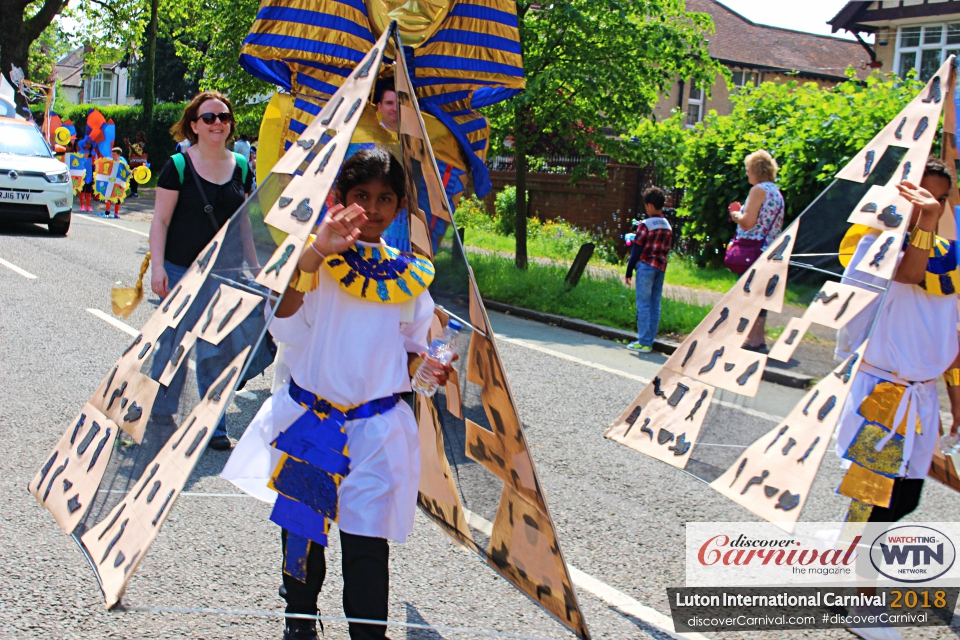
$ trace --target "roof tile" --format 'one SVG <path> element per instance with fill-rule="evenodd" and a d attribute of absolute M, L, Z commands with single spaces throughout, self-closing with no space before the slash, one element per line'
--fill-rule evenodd
<path fill-rule="evenodd" d="M 747 67 L 756 66 L 796 71 L 804 75 L 840 79 L 844 78 L 846 68 L 852 65 L 861 79 L 868 75 L 869 56 L 859 43 L 850 40 L 813 34 L 754 23 L 715 0 L 686 0 L 687 10 L 710 14 L 717 30 L 710 37 L 709 50 L 711 57 Z"/>

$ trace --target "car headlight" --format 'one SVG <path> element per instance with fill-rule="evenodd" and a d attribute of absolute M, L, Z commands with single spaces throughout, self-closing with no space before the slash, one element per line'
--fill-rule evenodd
<path fill-rule="evenodd" d="M 45 177 L 47 181 L 51 183 L 60 184 L 70 182 L 70 178 L 68 172 L 64 171 L 65 172 L 53 172 L 45 173 Z"/>

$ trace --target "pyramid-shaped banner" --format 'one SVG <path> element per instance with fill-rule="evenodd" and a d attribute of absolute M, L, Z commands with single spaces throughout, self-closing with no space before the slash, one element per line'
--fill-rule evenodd
<path fill-rule="evenodd" d="M 757 395 L 767 360 L 789 361 L 812 323 L 840 330 L 885 292 L 883 287 L 866 288 L 827 280 L 801 317 L 791 319 L 767 356 L 741 348 L 762 310 L 782 311 L 789 266 L 805 267 L 811 254 L 796 255 L 801 232 L 822 233 L 817 226 L 826 221 L 841 233 L 852 223 L 881 232 L 855 268 L 884 281 L 892 280 L 899 250 L 904 242 L 912 205 L 901 197 L 895 186 L 906 179 L 919 184 L 943 112 L 943 157 L 952 171 L 959 166 L 954 134 L 956 123 L 956 59 L 951 55 L 922 91 L 837 174 L 837 180 L 777 237 L 664 364 L 663 368 L 604 433 L 606 437 L 697 476 L 723 495 L 769 521 L 788 526 L 797 521 L 837 423 L 853 379 L 859 369 L 867 342 L 857 345 L 839 367 L 810 390 L 782 422 L 769 432 L 743 429 L 732 435 L 715 428 L 707 443 L 701 440 L 717 388 L 751 398 Z M 826 194 L 858 187 L 858 197 L 840 210 Z M 956 238 L 955 215 L 951 207 L 941 218 L 940 233 Z M 717 446 L 743 452 L 731 458 L 715 453 Z M 951 203 L 960 204 L 954 176 Z M 817 221 L 808 231 L 803 227 L 809 217 Z M 749 444 L 737 439 L 749 436 Z"/>
<path fill-rule="evenodd" d="M 167 518 L 261 343 L 272 316 L 265 304 L 276 310 L 279 297 L 286 290 L 312 229 L 318 224 L 357 125 L 369 103 L 385 53 L 401 45 L 394 29 L 384 32 L 258 188 L 202 252 L 109 371 L 64 434 L 28 488 L 78 542 L 96 574 L 108 606 L 117 603 Z M 438 336 L 452 316 L 464 326 L 458 370 L 432 400 L 417 396 L 416 408 L 422 452 L 419 507 L 460 545 L 479 554 L 486 563 L 580 638 L 589 637 L 484 306 L 454 227 L 435 257 L 420 202 L 428 202 L 435 215 L 453 223 L 451 210 L 402 55 L 394 72 L 400 110 L 400 144 L 408 185 L 412 250 L 435 259 L 439 275 L 449 274 L 447 290 L 436 282 L 430 293 L 446 306 L 436 308 L 431 335 Z M 187 369 L 209 368 L 211 383 L 194 396 L 183 378 Z M 253 284 L 240 274 L 250 273 L 251 257 L 242 248 L 254 245 L 261 268 Z M 124 430 L 136 444 L 115 444 Z M 208 358 L 214 345 L 220 356 Z"/>

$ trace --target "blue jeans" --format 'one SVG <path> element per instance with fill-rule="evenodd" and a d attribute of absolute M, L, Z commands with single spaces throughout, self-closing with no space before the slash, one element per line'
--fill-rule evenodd
<path fill-rule="evenodd" d="M 652 347 L 658 330 L 661 311 L 661 298 L 665 272 L 644 263 L 638 263 L 635 278 L 638 337 L 638 341 L 641 345 Z"/>
<path fill-rule="evenodd" d="M 218 285 L 209 280 L 201 289 L 187 314 L 175 329 L 167 329 L 161 337 L 161 343 L 154 355 L 152 375 L 156 380 L 161 375 L 175 347 L 179 345 L 185 333 L 193 326 L 207 305 Z M 195 345 L 197 369 L 197 381 L 199 394 L 202 399 L 231 358 L 220 356 L 218 347 L 198 339 Z M 184 361 L 166 389 L 161 387 L 152 411 L 158 415 L 172 415 L 177 413 L 181 394 L 188 368 Z M 164 261 L 164 268 L 168 277 L 168 290 L 171 292 L 189 269 Z M 227 435 L 226 429 L 225 416 L 222 416 L 212 436 Z"/>

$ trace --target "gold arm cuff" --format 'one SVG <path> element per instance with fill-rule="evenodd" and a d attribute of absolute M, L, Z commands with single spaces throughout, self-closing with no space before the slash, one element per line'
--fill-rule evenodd
<path fill-rule="evenodd" d="M 923 251 L 930 251 L 934 245 L 934 232 L 923 230 L 916 227 L 911 231 L 910 238 L 910 245 Z"/>
<path fill-rule="evenodd" d="M 311 273 L 300 271 L 298 268 L 290 282 L 290 288 L 302 293 L 310 292 L 316 289 L 319 284 L 319 271 Z"/>
<path fill-rule="evenodd" d="M 943 374 L 943 378 L 947 387 L 956 387 L 960 386 L 960 368 L 950 368 Z"/>

